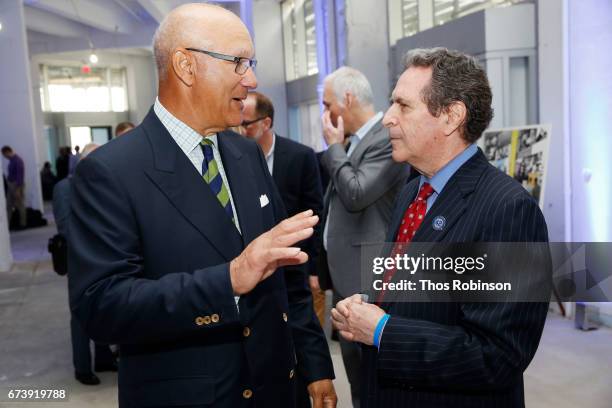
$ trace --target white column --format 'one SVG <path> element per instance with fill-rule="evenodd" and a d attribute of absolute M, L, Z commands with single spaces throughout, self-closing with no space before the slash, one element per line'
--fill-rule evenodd
<path fill-rule="evenodd" d="M 0 272 L 5 272 L 11 269 L 12 257 L 9 237 L 8 224 L 6 210 L 6 205 L 4 189 L 0 182 Z M 0 167 L 0 179 L 2 179 L 3 170 L 1 165 Z"/>
<path fill-rule="evenodd" d="M 38 139 L 42 130 L 35 127 L 35 120 L 32 83 L 30 76 L 31 71 L 28 53 L 25 20 L 22 0 L 1 0 L 0 5 L 0 19 L 3 28 L 0 32 L 0 60 L 2 64 L 0 71 L 0 122 L 2 126 L 0 137 L 0 145 L 10 145 L 16 153 L 25 161 L 26 205 L 33 208 L 42 209 L 42 195 L 39 172 L 42 165 L 40 160 Z M 38 98 L 38 89 L 35 94 Z"/>

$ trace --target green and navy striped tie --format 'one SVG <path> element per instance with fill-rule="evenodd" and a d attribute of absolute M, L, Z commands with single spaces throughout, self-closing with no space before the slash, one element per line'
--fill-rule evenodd
<path fill-rule="evenodd" d="M 221 205 L 230 218 L 234 223 L 234 215 L 228 190 L 223 180 L 219 171 L 218 165 L 214 157 L 213 150 L 213 141 L 208 138 L 203 138 L 200 144 L 204 155 L 204 160 L 202 164 L 202 174 L 204 179 L 210 187 L 214 195 L 215 194 Z"/>

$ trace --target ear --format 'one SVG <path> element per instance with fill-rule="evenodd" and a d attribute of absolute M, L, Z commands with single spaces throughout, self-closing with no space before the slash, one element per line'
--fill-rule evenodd
<path fill-rule="evenodd" d="M 193 85 L 195 78 L 196 64 L 195 58 L 191 54 L 180 49 L 178 49 L 173 52 L 171 60 L 172 67 L 175 74 L 184 84 L 190 87 Z"/>
<path fill-rule="evenodd" d="M 266 118 L 262 120 L 262 122 L 264 126 L 264 130 L 268 131 L 271 127 L 272 121 L 270 117 L 266 117 Z"/>
<path fill-rule="evenodd" d="M 355 100 L 353 95 L 349 91 L 345 92 L 344 100 L 344 104 L 347 109 L 350 109 L 354 103 Z"/>
<path fill-rule="evenodd" d="M 464 123 L 467 117 L 467 110 L 464 102 L 456 101 L 451 104 L 441 116 L 444 121 L 444 132 L 447 137 L 456 131 L 460 132 L 460 128 Z"/>

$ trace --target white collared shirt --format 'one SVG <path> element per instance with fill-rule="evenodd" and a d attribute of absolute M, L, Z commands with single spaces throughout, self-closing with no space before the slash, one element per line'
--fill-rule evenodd
<path fill-rule="evenodd" d="M 383 112 L 378 112 L 363 125 L 359 129 L 355 134 L 351 136 L 350 141 L 351 144 L 349 150 L 347 151 L 347 155 L 349 158 L 359 143 L 370 131 L 383 117 Z"/>
<path fill-rule="evenodd" d="M 268 168 L 271 175 L 272 175 L 273 171 L 274 159 L 274 154 L 276 137 L 275 133 L 272 133 L 272 144 L 269 152 L 265 156 Z"/>

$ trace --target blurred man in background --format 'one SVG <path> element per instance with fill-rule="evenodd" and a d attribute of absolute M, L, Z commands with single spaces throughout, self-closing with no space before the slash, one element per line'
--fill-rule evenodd
<path fill-rule="evenodd" d="M 14 209 L 18 212 L 18 224 L 19 228 L 26 228 L 27 218 L 25 203 L 25 167 L 22 158 L 14 152 L 10 146 L 3 146 L 1 150 L 2 155 L 9 161 L 7 176 L 7 221 L 10 223 Z"/>

